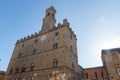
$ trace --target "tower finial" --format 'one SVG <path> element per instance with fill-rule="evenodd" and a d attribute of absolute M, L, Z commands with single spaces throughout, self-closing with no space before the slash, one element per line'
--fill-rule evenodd
<path fill-rule="evenodd" d="M 56 11 L 54 7 L 53 6 L 49 7 L 47 10 L 46 8 L 46 13 L 50 11 L 54 11 L 52 12 L 56 13 Z"/>
<path fill-rule="evenodd" d="M 52 6 L 46 9 L 46 14 L 43 20 L 42 31 L 42 32 L 46 32 L 51 30 L 55 28 L 56 18 L 55 20 L 55 15 L 56 11 L 54 7 Z"/>
<path fill-rule="evenodd" d="M 50 15 L 53 15 L 54 16 L 56 12 L 55 8 L 52 6 L 46 9 L 46 17 Z"/>

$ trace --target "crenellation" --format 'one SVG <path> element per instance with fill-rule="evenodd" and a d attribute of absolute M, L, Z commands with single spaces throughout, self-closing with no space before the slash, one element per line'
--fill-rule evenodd
<path fill-rule="evenodd" d="M 27 37 L 28 38 L 30 38 L 29 34 Z"/>
<path fill-rule="evenodd" d="M 64 26 L 68 27 L 71 32 L 76 39 L 77 39 L 75 34 L 74 33 L 74 32 L 70 26 L 69 21 L 68 23 L 67 19 L 63 19 L 63 22 L 62 26 Z"/>
<path fill-rule="evenodd" d="M 41 32 L 40 30 L 38 33 L 36 32 L 33 34 L 29 35 L 26 37 L 22 38 L 19 40 L 17 40 L 16 44 L 24 41 L 32 38 L 39 35 Z"/>
<path fill-rule="evenodd" d="M 31 34 L 29 38 L 33 37 L 34 35 L 35 34 Z"/>
<path fill-rule="evenodd" d="M 68 19 L 63 19 L 63 26 L 65 26 L 69 27 L 70 25 L 67 20 Z"/>
<path fill-rule="evenodd" d="M 35 32 L 35 36 L 36 35 L 39 33 Z"/>
<path fill-rule="evenodd" d="M 27 37 L 24 37 L 24 41 L 26 38 Z"/>
<path fill-rule="evenodd" d="M 57 27 L 61 27 L 61 23 L 58 23 Z"/>
<path fill-rule="evenodd" d="M 16 43 L 17 43 L 21 40 L 17 40 Z"/>
<path fill-rule="evenodd" d="M 23 38 L 21 38 L 20 41 L 23 41 Z"/>
<path fill-rule="evenodd" d="M 69 29 L 75 38 L 75 40 L 76 38 L 77 40 L 76 35 L 72 29 L 72 28 L 69 27 Z"/>
<path fill-rule="evenodd" d="M 39 31 L 39 34 L 43 33 L 41 32 L 43 31 Z"/>

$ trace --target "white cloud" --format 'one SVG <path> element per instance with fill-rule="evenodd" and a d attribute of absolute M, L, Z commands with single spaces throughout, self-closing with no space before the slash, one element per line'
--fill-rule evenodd
<path fill-rule="evenodd" d="M 105 17 L 101 16 L 98 18 L 98 22 L 102 23 L 105 22 Z"/>

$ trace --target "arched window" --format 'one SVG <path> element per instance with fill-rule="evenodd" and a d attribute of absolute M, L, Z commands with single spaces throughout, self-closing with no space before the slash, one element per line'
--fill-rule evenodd
<path fill-rule="evenodd" d="M 104 78 L 103 71 L 101 71 L 101 77 Z"/>
<path fill-rule="evenodd" d="M 53 64 L 53 68 L 58 68 L 59 64 L 57 60 L 54 60 Z"/>
<path fill-rule="evenodd" d="M 97 80 L 97 72 L 95 72 L 95 76 Z"/>
<path fill-rule="evenodd" d="M 18 56 L 18 58 L 22 57 L 22 53 L 20 52 Z"/>
<path fill-rule="evenodd" d="M 88 73 L 86 73 L 86 79 L 88 79 Z"/>
<path fill-rule="evenodd" d="M 51 15 L 49 14 L 51 13 L 47 13 L 47 16 Z"/>

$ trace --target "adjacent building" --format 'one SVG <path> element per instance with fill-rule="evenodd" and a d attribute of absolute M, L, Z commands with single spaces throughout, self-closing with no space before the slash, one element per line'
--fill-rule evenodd
<path fill-rule="evenodd" d="M 83 73 L 84 75 L 83 76 L 83 80 L 108 80 L 108 78 L 106 70 L 103 66 L 98 66 L 100 67 L 96 67 L 88 68 L 84 69 Z"/>
<path fill-rule="evenodd" d="M 102 53 L 102 58 L 103 64 L 106 70 L 109 80 L 120 80 L 120 48 L 113 48 L 115 49 L 111 49 L 103 50 Z"/>
<path fill-rule="evenodd" d="M 83 70 L 83 75 L 84 73 L 83 78 L 83 80 L 120 80 L 120 48 L 115 48 L 113 49 L 108 49 L 102 50 L 101 59 L 102 57 L 103 66 L 90 68 L 87 68 Z"/>

